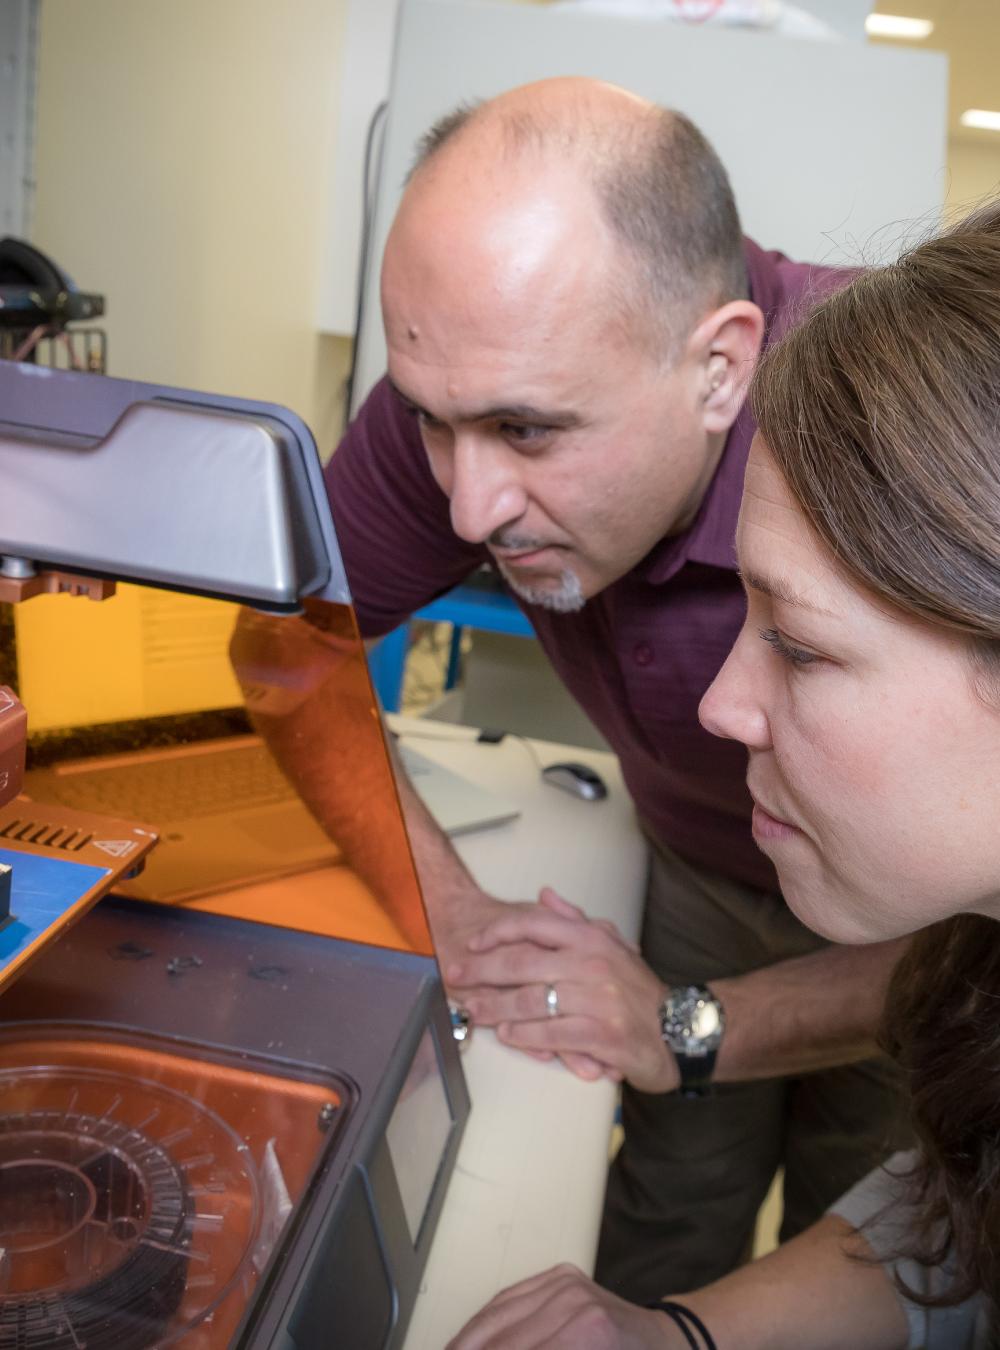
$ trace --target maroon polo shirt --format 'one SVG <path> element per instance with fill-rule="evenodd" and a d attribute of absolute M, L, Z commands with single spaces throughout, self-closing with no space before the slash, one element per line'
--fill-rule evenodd
<path fill-rule="evenodd" d="M 556 614 L 519 600 L 557 672 L 617 753 L 626 783 L 640 814 L 651 832 L 685 858 L 760 889 L 776 889 L 775 871 L 753 843 L 749 826 L 751 803 L 745 784 L 746 752 L 740 744 L 711 737 L 697 722 L 698 703 L 727 656 L 743 622 L 746 603 L 736 571 L 734 539 L 746 460 L 755 426 L 746 405 L 729 433 L 720 462 L 695 519 L 686 533 L 663 539 L 637 566 L 574 614 Z M 487 549 L 458 540 L 451 528 L 448 501 L 431 476 L 414 415 L 402 406 L 384 379 L 375 386 L 327 468 L 326 479 L 337 532 L 362 633 L 370 638 L 390 631 L 422 605 L 456 585 L 489 557 Z M 766 314 L 766 344 L 773 341 L 820 297 L 849 279 L 850 273 L 795 263 L 746 241 L 751 296 Z"/>

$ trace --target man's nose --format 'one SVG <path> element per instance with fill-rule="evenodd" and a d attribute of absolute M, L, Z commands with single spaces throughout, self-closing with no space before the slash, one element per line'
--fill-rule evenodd
<path fill-rule="evenodd" d="M 699 708 L 699 719 L 703 727 L 713 735 L 741 742 L 753 751 L 771 749 L 771 726 L 766 706 L 768 679 L 762 665 L 748 648 L 748 639 L 745 631 L 738 639 L 728 658 L 702 699 Z"/>
<path fill-rule="evenodd" d="M 477 440 L 457 441 L 454 449 L 453 472 L 450 497 L 450 512 L 453 528 L 459 537 L 471 543 L 484 543 L 498 530 L 521 519 L 527 507 L 527 495 L 514 469 L 500 452 Z"/>

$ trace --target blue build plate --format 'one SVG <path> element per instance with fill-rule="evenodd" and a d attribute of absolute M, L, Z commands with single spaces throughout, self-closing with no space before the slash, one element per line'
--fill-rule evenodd
<path fill-rule="evenodd" d="M 112 869 L 0 848 L 0 862 L 12 867 L 11 920 L 0 929 L 0 982 L 6 968 L 21 957 L 27 949 L 43 940 L 48 929 L 61 926 L 67 912 L 75 906 L 105 878 Z"/>

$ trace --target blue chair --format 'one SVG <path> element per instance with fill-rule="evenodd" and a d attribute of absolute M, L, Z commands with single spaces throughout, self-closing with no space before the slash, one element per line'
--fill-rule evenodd
<path fill-rule="evenodd" d="M 522 637 L 534 637 L 534 630 L 523 612 L 497 584 L 490 574 L 482 573 L 416 611 L 412 618 L 452 624 L 452 632 L 445 681 L 445 690 L 454 688 L 460 674 L 461 642 L 463 629 L 470 628 Z M 373 683 L 385 711 L 398 711 L 400 707 L 405 664 L 409 645 L 408 624 L 403 624 L 385 637 L 369 651 L 368 660 Z"/>

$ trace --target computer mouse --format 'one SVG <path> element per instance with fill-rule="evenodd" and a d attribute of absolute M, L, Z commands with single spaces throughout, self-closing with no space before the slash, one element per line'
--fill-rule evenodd
<path fill-rule="evenodd" d="M 607 787 L 598 773 L 587 764 L 574 761 L 552 763 L 542 769 L 543 780 L 584 800 L 594 801 L 607 797 Z"/>

